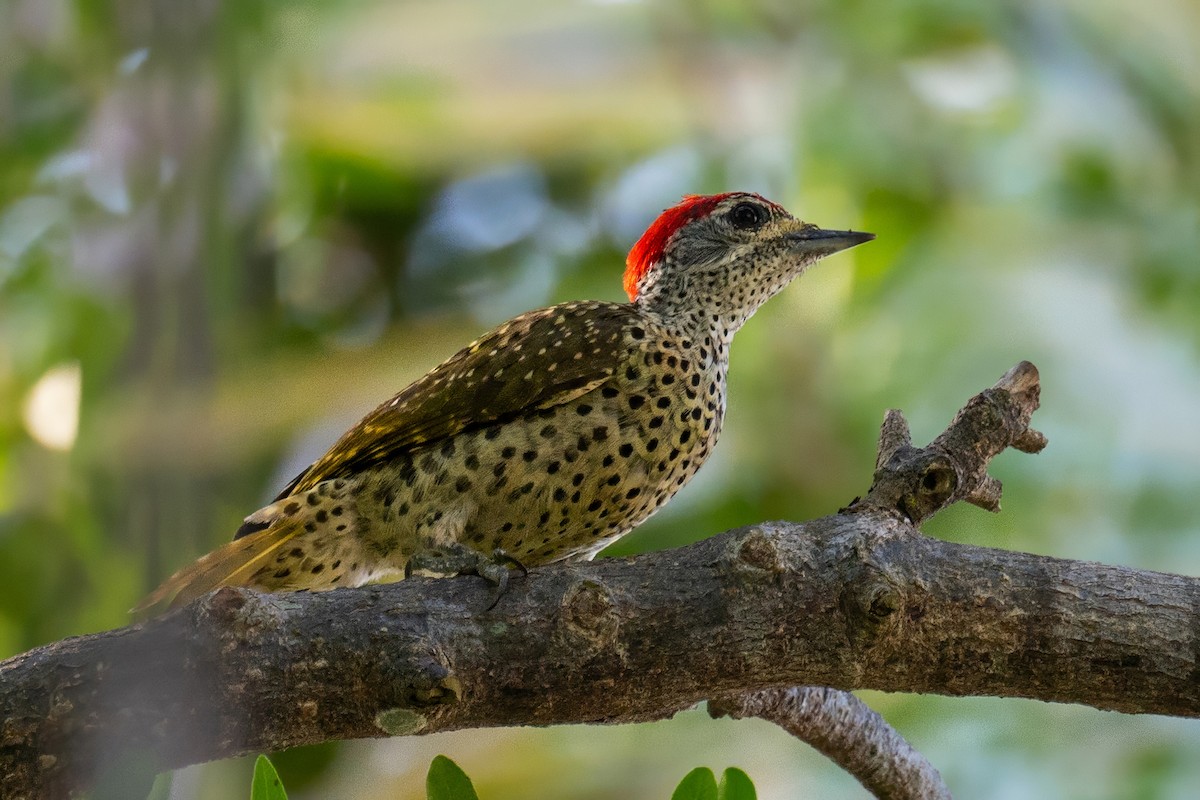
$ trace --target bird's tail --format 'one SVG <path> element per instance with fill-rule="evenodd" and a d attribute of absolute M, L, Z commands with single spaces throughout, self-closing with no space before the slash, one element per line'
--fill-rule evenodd
<path fill-rule="evenodd" d="M 282 549 L 305 531 L 305 519 L 300 516 L 287 516 L 276 519 L 267 527 L 239 538 L 211 552 L 175 573 L 130 611 L 136 616 L 145 617 L 185 604 L 217 588 L 225 586 L 250 586 L 266 589 L 272 588 L 270 578 L 281 571 L 278 560 L 288 554 Z"/>

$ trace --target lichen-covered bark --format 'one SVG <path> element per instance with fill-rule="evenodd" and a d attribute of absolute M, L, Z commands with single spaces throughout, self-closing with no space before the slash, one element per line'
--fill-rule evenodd
<path fill-rule="evenodd" d="M 489 611 L 490 589 L 481 579 L 422 580 L 318 594 L 264 595 L 227 588 L 163 617 L 123 629 L 51 644 L 0 663 L 0 792 L 5 797 L 61 797 L 133 753 L 160 768 L 329 740 L 508 725 L 635 721 L 664 718 L 701 700 L 798 685 L 1039 698 L 1123 711 L 1199 716 L 1200 579 L 954 544 L 925 537 L 910 523 L 959 498 L 995 506 L 1000 486 L 986 475 L 987 461 L 1007 445 L 1037 450 L 1043 440 L 1026 426 L 1036 403 L 1036 370 L 1021 364 L 997 385 L 973 399 L 930 448 L 912 449 L 902 417 L 888 415 L 874 487 L 864 499 L 835 515 L 802 524 L 769 523 L 732 531 L 688 547 L 630 558 L 546 567 L 514 578 L 509 592 Z"/>

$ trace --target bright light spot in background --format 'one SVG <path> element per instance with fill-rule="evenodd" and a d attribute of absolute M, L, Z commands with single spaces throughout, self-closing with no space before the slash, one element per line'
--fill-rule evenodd
<path fill-rule="evenodd" d="M 84 185 L 89 195 L 106 210 L 115 215 L 127 215 L 132 209 L 132 200 L 120 159 L 108 157 L 105 153 L 103 158 L 92 160 L 91 169 L 85 176 Z"/>
<path fill-rule="evenodd" d="M 416 233 L 409 253 L 408 266 L 410 276 L 422 279 L 439 274 L 447 265 L 459 260 L 461 252 L 488 253 L 510 246 L 535 233 L 544 216 L 551 210 L 544 179 L 538 167 L 527 162 L 500 166 L 456 181 L 443 190 L 429 219 Z"/>
<path fill-rule="evenodd" d="M 517 163 L 502 166 L 461 179 L 447 187 L 438 199 L 430 224 L 435 231 L 456 244 L 476 252 L 487 252 L 508 246 L 532 233 L 548 208 L 544 178 L 536 164 Z"/>
<path fill-rule="evenodd" d="M 72 447 L 77 437 L 81 391 L 81 372 L 78 361 L 54 367 L 45 373 L 30 390 L 23 407 L 23 420 L 30 435 L 41 444 L 50 449 L 65 451 Z"/>
<path fill-rule="evenodd" d="M 1008 99 L 1016 89 L 1016 69 L 1008 55 L 997 47 L 985 46 L 944 57 L 913 60 L 903 65 L 904 74 L 915 92 L 931 105 L 952 112 L 987 112 Z"/>
<path fill-rule="evenodd" d="M 59 182 L 76 178 L 85 174 L 90 169 L 92 162 L 92 155 L 82 148 L 59 153 L 49 158 L 37 174 L 37 182 L 42 184 Z"/>
<path fill-rule="evenodd" d="M 64 213 L 63 203 L 55 197 L 33 195 L 25 198 L 11 205 L 0 213 L 0 252 L 14 259 L 21 257 Z"/>
<path fill-rule="evenodd" d="M 127 54 L 120 62 L 118 66 L 118 70 L 121 75 L 129 75 L 133 73 L 147 60 L 149 53 L 149 48 L 143 47 L 134 50 Z"/>
<path fill-rule="evenodd" d="M 663 209 L 678 203 L 683 195 L 701 191 L 702 155 L 693 147 L 679 146 L 659 152 L 628 169 L 620 176 L 604 200 L 604 216 L 614 243 L 620 250 L 632 245 Z"/>

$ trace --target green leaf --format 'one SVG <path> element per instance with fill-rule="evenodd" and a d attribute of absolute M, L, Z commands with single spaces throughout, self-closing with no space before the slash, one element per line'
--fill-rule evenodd
<path fill-rule="evenodd" d="M 478 797 L 469 778 L 457 764 L 444 755 L 438 755 L 431 763 L 426 782 L 427 800 L 478 800 Z"/>
<path fill-rule="evenodd" d="M 698 767 L 687 774 L 677 787 L 672 795 L 671 800 L 718 800 L 718 789 L 714 773 L 708 767 Z"/>
<path fill-rule="evenodd" d="M 724 772 L 718 790 L 718 800 L 757 800 L 756 791 L 752 782 L 745 772 L 735 767 L 729 767 Z"/>
<path fill-rule="evenodd" d="M 287 800 L 287 795 L 274 766 L 265 755 L 259 755 L 255 764 L 251 790 L 251 800 Z"/>
<path fill-rule="evenodd" d="M 156 776 L 146 800 L 170 800 L 170 791 L 174 773 L 172 772 L 163 772 Z"/>

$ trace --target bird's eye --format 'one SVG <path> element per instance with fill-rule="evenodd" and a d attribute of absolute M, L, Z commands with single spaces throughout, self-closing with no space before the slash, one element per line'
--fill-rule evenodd
<path fill-rule="evenodd" d="M 755 229 L 767 221 L 768 215 L 765 209 L 756 204 L 748 202 L 742 202 L 733 207 L 728 216 L 731 223 L 734 227 L 741 229 Z"/>

